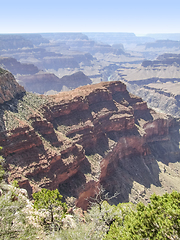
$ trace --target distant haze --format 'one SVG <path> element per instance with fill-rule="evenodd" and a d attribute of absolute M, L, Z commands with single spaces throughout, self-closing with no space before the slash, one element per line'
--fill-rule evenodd
<path fill-rule="evenodd" d="M 141 36 L 150 33 L 179 33 L 180 31 L 179 27 L 180 17 L 179 11 L 180 7 L 180 0 L 163 1 L 161 0 L 114 0 L 38 0 L 5 0 L 1 1 L 0 28 L 0 33 L 15 33 L 60 32 L 131 32 Z"/>

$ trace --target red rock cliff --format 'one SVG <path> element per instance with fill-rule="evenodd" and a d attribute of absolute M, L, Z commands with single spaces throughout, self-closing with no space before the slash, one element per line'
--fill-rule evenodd
<path fill-rule="evenodd" d="M 17 83 L 14 77 L 11 73 L 0 68 L 0 104 L 2 104 L 7 101 L 9 101 L 18 95 L 23 94 L 21 93 L 25 92 L 24 88 Z"/>
<path fill-rule="evenodd" d="M 2 117 L 6 130 L 1 132 L 0 139 L 0 145 L 3 146 L 3 153 L 5 157 L 11 173 L 9 180 L 17 179 L 20 185 L 28 190 L 29 194 L 43 187 L 51 189 L 59 188 L 60 192 L 65 196 L 73 196 L 77 198 L 77 205 L 86 208 L 88 204 L 86 198 L 92 196 L 96 193 L 97 188 L 101 183 L 112 195 L 117 189 L 121 194 L 117 201 L 122 201 L 127 200 L 129 192 L 131 188 L 133 179 L 141 182 L 145 177 L 144 184 L 147 185 L 156 181 L 154 167 L 155 161 L 152 150 L 149 144 L 155 142 L 168 141 L 170 134 L 169 130 L 173 127 L 174 120 L 164 115 L 157 114 L 153 111 L 148 109 L 146 103 L 140 98 L 128 93 L 125 84 L 119 82 L 104 82 L 94 85 L 84 86 L 68 92 L 63 92 L 52 96 L 46 97 L 27 94 L 20 100 L 16 101 L 16 111 L 7 108 Z M 13 116 L 16 120 L 17 126 L 9 124 Z"/>

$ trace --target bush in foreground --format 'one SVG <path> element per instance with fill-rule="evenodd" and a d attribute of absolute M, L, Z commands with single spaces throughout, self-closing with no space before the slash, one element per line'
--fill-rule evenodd
<path fill-rule="evenodd" d="M 151 197 L 151 202 L 146 206 L 141 203 L 137 204 L 136 210 L 132 210 L 130 213 L 125 215 L 124 218 L 117 217 L 111 226 L 109 231 L 105 238 L 106 239 L 136 239 L 179 239 L 180 237 L 180 193 L 176 192 L 173 192 L 170 194 L 167 193 L 162 196 L 158 196 L 154 194 Z"/>

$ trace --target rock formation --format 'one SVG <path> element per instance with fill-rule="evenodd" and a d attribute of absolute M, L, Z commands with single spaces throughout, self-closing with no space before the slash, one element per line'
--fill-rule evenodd
<path fill-rule="evenodd" d="M 2 104 L 7 101 L 9 101 L 16 97 L 20 95 L 22 95 L 23 92 L 25 92 L 24 88 L 17 83 L 12 74 L 5 70 L 1 68 L 0 69 L 0 104 Z"/>
<path fill-rule="evenodd" d="M 60 78 L 67 75 L 70 75 L 76 72 L 81 71 L 90 78 L 95 83 L 103 81 L 108 81 L 108 79 L 119 66 L 124 62 L 141 62 L 144 58 L 139 54 L 136 56 L 132 56 L 123 49 L 123 45 L 118 40 L 120 36 L 109 33 L 104 39 L 110 36 L 110 39 L 116 39 L 109 44 L 101 42 L 97 42 L 89 39 L 85 34 L 79 33 L 49 33 L 45 34 L 19 34 L 9 35 L 7 34 L 0 36 L 0 42 L 2 37 L 3 41 L 1 45 L 0 52 L 1 57 L 7 57 L 14 58 L 24 64 L 34 64 L 38 69 L 55 74 L 56 76 Z M 23 74 L 17 70 L 19 70 L 21 66 L 12 67 L 10 68 L 5 68 L 15 74 Z M 123 39 L 127 40 L 127 34 L 123 34 Z M 134 36 L 134 40 L 137 37 L 133 34 L 130 34 L 128 38 Z M 7 47 L 4 43 L 7 38 Z M 29 66 L 25 65 L 23 71 Z M 24 40 L 27 45 L 22 45 Z M 116 43 L 113 48 L 112 43 Z M 31 72 L 27 74 L 32 74 Z"/>
<path fill-rule="evenodd" d="M 110 79 L 119 80 L 125 82 L 129 91 L 143 98 L 143 100 L 147 102 L 149 107 L 152 107 L 160 110 L 175 117 L 180 117 L 180 94 L 179 96 L 180 88 L 180 54 L 165 53 L 159 56 L 154 61 L 147 60 L 143 61 L 141 65 L 137 65 L 134 67 L 130 66 L 124 69 L 125 70 L 119 69 L 114 76 Z"/>
<path fill-rule="evenodd" d="M 61 78 L 59 78 L 55 75 L 51 73 L 44 72 L 40 72 L 36 74 L 28 76 L 27 75 L 19 76 L 17 77 L 18 81 L 21 85 L 23 85 L 27 92 L 28 91 L 43 94 L 52 90 L 59 92 L 63 90 L 63 86 L 67 88 L 67 90 L 73 89 L 83 85 L 92 84 L 92 82 L 90 78 L 86 76 L 83 72 L 79 71 L 71 75 L 68 75 Z"/>
<path fill-rule="evenodd" d="M 152 185 L 159 187 L 161 186 L 159 175 L 160 170 L 157 161 L 162 161 L 167 164 L 170 161 L 177 161 L 179 157 L 179 124 L 171 117 L 157 113 L 147 108 L 147 104 L 142 99 L 131 94 L 126 90 L 126 86 L 121 81 L 115 82 L 104 82 L 97 84 L 80 87 L 68 92 L 62 92 L 56 95 L 50 96 L 43 96 L 27 93 L 20 99 L 16 98 L 6 103 L 1 105 L 1 123 L 0 146 L 3 146 L 2 154 L 6 159 L 7 166 L 10 173 L 8 181 L 16 179 L 20 186 L 28 190 L 29 195 L 43 187 L 51 189 L 59 189 L 60 193 L 66 197 L 75 197 L 77 200 L 76 205 L 86 209 L 88 205 L 87 197 L 92 197 L 96 194 L 101 184 L 112 196 L 117 190 L 119 195 L 115 202 L 126 201 L 130 200 L 137 201 L 134 197 L 130 195 L 134 182 L 148 188 Z"/>
<path fill-rule="evenodd" d="M 39 72 L 39 69 L 35 66 L 32 64 L 25 64 L 25 63 L 23 64 L 17 61 L 16 59 L 8 57 L 0 57 L 0 67 L 4 68 L 2 69 L 7 69 L 9 71 L 13 74 L 15 75 L 18 74 L 35 74 Z"/>

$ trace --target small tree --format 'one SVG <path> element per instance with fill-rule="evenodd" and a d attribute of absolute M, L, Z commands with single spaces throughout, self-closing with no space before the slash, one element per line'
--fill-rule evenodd
<path fill-rule="evenodd" d="M 50 214 L 51 218 L 50 222 L 52 223 L 50 224 L 54 224 L 55 222 L 54 214 L 60 212 L 61 214 L 60 219 L 62 219 L 64 217 L 67 210 L 67 205 L 61 201 L 62 197 L 57 189 L 55 190 L 48 190 L 44 188 L 42 190 L 38 192 L 33 194 L 34 202 L 34 208 L 39 209 L 43 209 L 47 210 Z M 60 211 L 59 209 L 60 206 Z"/>
<path fill-rule="evenodd" d="M 87 199 L 89 202 L 91 207 L 95 205 L 98 205 L 99 206 L 99 210 L 101 211 L 102 205 L 104 202 L 104 201 L 108 202 L 113 199 L 117 197 L 120 193 L 116 192 L 115 193 L 113 196 L 109 196 L 109 193 L 107 192 L 106 191 L 101 184 L 99 188 L 99 185 L 96 190 L 95 195 L 94 197 L 89 197 L 91 198 Z"/>

